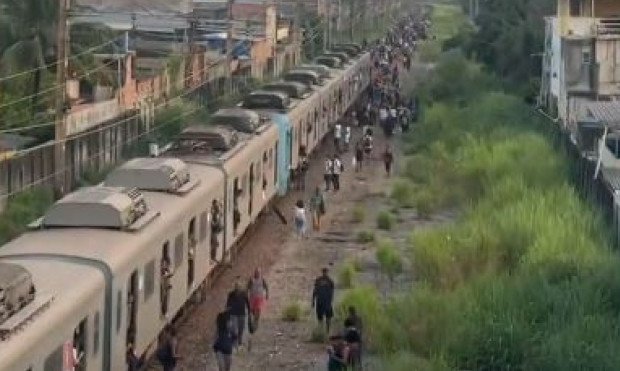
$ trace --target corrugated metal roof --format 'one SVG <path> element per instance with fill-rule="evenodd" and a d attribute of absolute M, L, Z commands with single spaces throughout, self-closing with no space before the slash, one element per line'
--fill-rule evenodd
<path fill-rule="evenodd" d="M 620 128 L 620 102 L 593 102 L 586 105 L 586 110 L 588 118 L 590 118 L 612 128 Z"/>

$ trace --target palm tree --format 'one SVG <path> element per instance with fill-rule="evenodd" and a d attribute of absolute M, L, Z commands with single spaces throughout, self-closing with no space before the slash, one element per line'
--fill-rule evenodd
<path fill-rule="evenodd" d="M 42 74 L 45 70 L 46 59 L 54 55 L 54 41 L 57 10 L 57 2 L 53 0 L 0 0 L 1 17 L 0 22 L 0 30 L 3 36 L 0 42 L 0 76 L 8 76 L 25 71 L 33 70 L 32 74 L 26 74 L 23 79 L 18 79 L 23 83 L 25 78 L 32 85 L 30 94 L 33 94 L 32 107 L 34 112 L 41 87 Z M 10 79 L 3 89 L 20 89 L 19 84 L 12 84 Z"/>

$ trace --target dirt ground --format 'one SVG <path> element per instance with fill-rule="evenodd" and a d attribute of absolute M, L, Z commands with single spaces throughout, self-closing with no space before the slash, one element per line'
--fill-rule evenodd
<path fill-rule="evenodd" d="M 363 267 L 357 282 L 383 285 L 372 244 L 360 244 L 355 239 L 359 230 L 373 230 L 379 238 L 389 235 L 401 248 L 413 228 L 418 228 L 433 222 L 418 219 L 413 210 L 400 210 L 397 214 L 397 225 L 392 233 L 376 231 L 376 216 L 380 211 L 394 209 L 389 200 L 390 180 L 386 176 L 380 156 L 389 141 L 395 152 L 395 169 L 399 166 L 399 134 L 387 140 L 379 128 L 375 128 L 375 142 L 373 160 L 365 161 L 363 170 L 357 174 L 352 167 L 352 150 L 341 155 L 346 170 L 341 177 L 341 191 L 324 193 L 327 211 L 321 232 L 311 232 L 307 239 L 301 240 L 295 236 L 291 222 L 286 225 L 271 211 L 260 218 L 233 265 L 219 277 L 204 302 L 191 308 L 191 312 L 179 327 L 180 370 L 218 370 L 212 349 L 215 327 L 215 317 L 224 307 L 227 294 L 235 281 L 241 277 L 244 283 L 257 266 L 261 269 L 269 285 L 270 297 L 257 332 L 250 337 L 245 335 L 246 346 L 233 355 L 233 370 L 325 370 L 327 359 L 325 344 L 310 343 L 311 333 L 317 324 L 310 305 L 313 283 L 323 267 L 328 267 L 332 278 L 337 283 L 337 273 L 343 262 L 355 260 Z M 322 146 L 313 156 L 306 184 L 306 191 L 291 192 L 277 202 L 277 208 L 292 222 L 293 204 L 299 199 L 308 201 L 316 185 L 323 189 L 323 160 L 334 151 L 331 138 L 327 138 Z M 301 304 L 304 314 L 299 322 L 286 322 L 281 319 L 284 308 L 297 301 Z M 358 224 L 353 221 L 352 210 L 358 204 L 365 209 L 365 220 Z M 400 279 L 401 287 L 409 286 L 414 277 L 407 266 Z M 352 144 L 361 137 L 361 129 L 354 129 Z M 336 302 L 344 290 L 337 285 Z M 334 330 L 341 330 L 342 324 L 333 324 Z M 411 81 L 404 81 L 402 86 L 411 86 Z M 416 72 L 405 78 L 412 79 Z M 248 338 L 252 344 L 248 348 Z"/>

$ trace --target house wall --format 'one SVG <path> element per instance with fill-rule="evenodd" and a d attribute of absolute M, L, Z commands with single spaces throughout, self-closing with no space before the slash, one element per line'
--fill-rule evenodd
<path fill-rule="evenodd" d="M 616 0 L 594 0 L 594 17 L 620 17 L 620 3 Z"/>

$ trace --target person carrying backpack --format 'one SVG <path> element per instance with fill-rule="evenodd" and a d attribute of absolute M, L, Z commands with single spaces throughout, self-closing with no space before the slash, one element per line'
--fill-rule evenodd
<path fill-rule="evenodd" d="M 232 355 L 235 341 L 234 340 L 234 336 L 231 330 L 229 309 L 228 308 L 219 314 L 216 319 L 216 326 L 217 330 L 216 337 L 213 347 L 214 353 L 215 351 L 219 371 L 230 371 L 232 364 Z"/>

